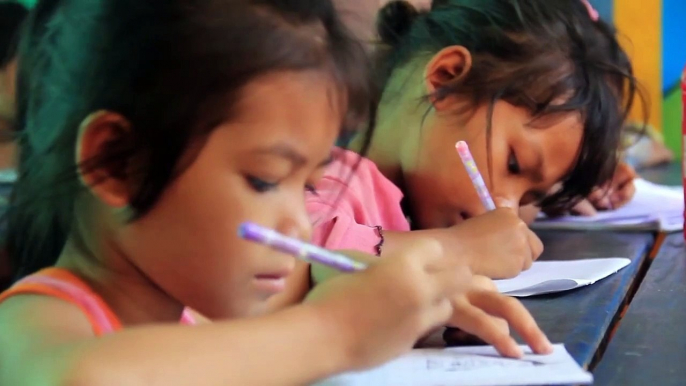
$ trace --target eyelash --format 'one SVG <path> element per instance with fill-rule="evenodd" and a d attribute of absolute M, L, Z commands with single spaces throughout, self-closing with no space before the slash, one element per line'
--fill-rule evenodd
<path fill-rule="evenodd" d="M 274 183 L 268 182 L 253 176 L 246 176 L 246 180 L 251 187 L 258 193 L 264 193 L 269 192 L 274 190 L 278 187 L 278 183 Z"/>
<path fill-rule="evenodd" d="M 252 176 L 245 176 L 248 183 L 253 189 L 259 193 L 266 193 L 274 190 L 278 188 L 279 183 L 268 182 L 259 178 Z M 317 191 L 314 185 L 310 184 L 305 184 L 305 190 L 310 193 L 317 194 Z"/>
<path fill-rule="evenodd" d="M 514 151 L 510 150 L 510 152 L 508 156 L 507 165 L 508 172 L 512 174 L 516 175 L 521 173 L 521 169 L 515 154 Z"/>

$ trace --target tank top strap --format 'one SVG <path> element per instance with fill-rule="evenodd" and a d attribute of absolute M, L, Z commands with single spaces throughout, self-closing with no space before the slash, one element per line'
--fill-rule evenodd
<path fill-rule="evenodd" d="M 26 294 L 43 295 L 55 297 L 78 306 L 88 318 L 92 326 L 94 334 L 98 336 L 118 331 L 122 328 L 121 323 L 107 304 L 81 279 L 67 270 L 59 268 L 49 268 L 26 277 L 16 283 L 9 289 L 0 295 L 0 302 L 12 296 Z"/>

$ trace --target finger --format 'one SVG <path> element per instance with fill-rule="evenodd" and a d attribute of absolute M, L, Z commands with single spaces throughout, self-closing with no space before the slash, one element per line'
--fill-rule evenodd
<path fill-rule="evenodd" d="M 521 302 L 513 298 L 497 293 L 482 291 L 473 291 L 468 294 L 470 303 L 491 315 L 498 316 L 506 320 L 512 329 L 517 332 L 532 349 L 535 353 L 544 354 L 552 352 L 552 345 L 545 335 L 540 329 L 531 315 Z"/>
<path fill-rule="evenodd" d="M 594 203 L 600 200 L 607 195 L 607 192 L 610 187 L 610 183 L 605 185 L 599 188 L 595 188 L 587 197 L 588 200 L 592 203 Z"/>
<path fill-rule="evenodd" d="M 531 251 L 531 255 L 532 259 L 528 261 L 529 265 L 524 267 L 526 269 L 530 268 L 532 261 L 538 259 L 542 253 L 544 249 L 543 243 L 537 235 L 531 230 L 527 229 L 527 238 L 529 246 Z"/>
<path fill-rule="evenodd" d="M 436 305 L 430 308 L 423 314 L 422 327 L 421 335 L 440 327 L 447 325 L 453 313 L 453 308 L 451 302 L 446 298 L 436 303 Z"/>
<path fill-rule="evenodd" d="M 595 208 L 599 210 L 608 210 L 612 209 L 611 201 L 609 197 L 610 196 L 604 196 L 604 197 L 594 203 Z"/>
<path fill-rule="evenodd" d="M 507 357 L 520 358 L 523 354 L 521 349 L 513 338 L 503 329 L 496 323 L 496 319 L 477 307 L 470 305 L 461 307 L 459 314 L 451 321 L 451 325 L 459 328 L 466 332 L 477 336 L 487 343 L 494 346 L 498 352 Z"/>
<path fill-rule="evenodd" d="M 493 281 L 493 280 L 488 277 L 479 275 L 472 275 L 471 288 L 483 290 L 493 291 L 497 291 L 497 287 Z"/>
<path fill-rule="evenodd" d="M 618 165 L 617 169 L 613 178 L 613 185 L 617 186 L 621 186 L 629 182 L 634 180 L 637 176 L 635 169 L 626 163 L 622 163 Z"/>
<path fill-rule="evenodd" d="M 593 205 L 589 200 L 582 200 L 572 208 L 572 213 L 576 215 L 583 216 L 593 216 L 597 215 L 597 211 Z"/>
<path fill-rule="evenodd" d="M 624 185 L 611 196 L 611 200 L 614 208 L 618 208 L 628 203 L 633 197 L 636 191 L 635 185 L 632 180 Z"/>

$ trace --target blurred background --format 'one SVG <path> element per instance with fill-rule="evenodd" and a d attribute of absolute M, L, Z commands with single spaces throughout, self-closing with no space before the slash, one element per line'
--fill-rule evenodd
<path fill-rule="evenodd" d="M 686 0 L 590 0 L 599 12 L 604 20 L 613 22 L 625 37 L 625 45 L 632 57 L 638 77 L 641 81 L 650 100 L 649 115 L 649 123 L 664 136 L 665 143 L 677 156 L 681 155 L 680 131 L 682 110 L 679 84 L 682 71 L 686 65 Z M 385 0 L 339 0 L 340 8 L 354 7 L 359 10 L 367 8 L 372 9 L 378 8 Z M 632 117 L 640 121 L 644 112 L 637 106 Z M 28 7 L 34 6 L 35 0 L 21 0 Z"/>

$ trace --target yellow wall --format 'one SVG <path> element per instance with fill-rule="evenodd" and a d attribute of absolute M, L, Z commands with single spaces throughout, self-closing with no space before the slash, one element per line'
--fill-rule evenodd
<path fill-rule="evenodd" d="M 649 102 L 649 123 L 660 131 L 662 127 L 662 67 L 661 63 L 662 53 L 662 25 L 661 20 L 662 0 L 614 0 L 614 20 L 620 34 L 624 36 L 622 43 L 632 59 L 636 75 L 644 88 Z M 640 106 L 635 106 L 631 117 L 635 119 L 642 119 L 643 112 Z"/>

